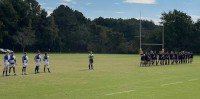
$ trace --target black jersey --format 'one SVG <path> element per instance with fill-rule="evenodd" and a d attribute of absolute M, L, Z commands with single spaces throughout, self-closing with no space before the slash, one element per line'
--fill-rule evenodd
<path fill-rule="evenodd" d="M 162 54 L 161 59 L 164 60 L 165 60 L 165 54 Z"/>
<path fill-rule="evenodd" d="M 164 58 L 165 56 L 165 59 L 169 59 L 169 57 L 170 59 L 169 54 L 165 54 Z"/>
<path fill-rule="evenodd" d="M 174 59 L 177 59 L 178 58 L 178 54 L 174 54 Z"/>
<path fill-rule="evenodd" d="M 192 57 L 194 56 L 192 52 L 190 55 L 190 58 L 194 58 Z"/>
<path fill-rule="evenodd" d="M 141 61 L 145 61 L 145 55 L 142 55 L 141 57 Z"/>
<path fill-rule="evenodd" d="M 182 54 L 182 59 L 185 59 L 186 55 L 187 54 Z"/>
<path fill-rule="evenodd" d="M 178 59 L 182 59 L 182 54 L 178 54 Z"/>
<path fill-rule="evenodd" d="M 159 58 L 159 60 L 162 60 L 162 54 L 158 54 Z"/>
<path fill-rule="evenodd" d="M 170 59 L 174 59 L 174 54 L 171 53 L 170 55 Z"/>

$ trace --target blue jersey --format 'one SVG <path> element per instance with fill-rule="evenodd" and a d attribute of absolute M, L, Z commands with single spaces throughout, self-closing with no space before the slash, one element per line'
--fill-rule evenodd
<path fill-rule="evenodd" d="M 9 59 L 10 59 L 9 55 L 5 55 L 4 58 L 4 62 L 5 64 L 9 64 Z"/>
<path fill-rule="evenodd" d="M 22 58 L 23 63 L 28 63 L 28 58 L 25 54 Z"/>
<path fill-rule="evenodd" d="M 35 56 L 37 58 L 35 59 L 40 59 L 40 55 L 39 54 Z"/>
<path fill-rule="evenodd" d="M 41 60 L 41 57 L 38 53 L 35 57 L 35 61 L 38 62 L 42 61 Z"/>
<path fill-rule="evenodd" d="M 43 60 L 46 61 L 48 61 L 48 56 L 46 56 L 48 55 L 44 56 Z"/>
<path fill-rule="evenodd" d="M 15 64 L 15 62 L 16 60 L 14 55 L 11 55 L 9 60 L 10 62 L 10 64 Z"/>
<path fill-rule="evenodd" d="M 22 58 L 24 60 L 28 60 L 25 54 Z"/>
<path fill-rule="evenodd" d="M 9 56 L 7 55 L 5 55 L 4 58 L 4 60 L 9 60 Z"/>

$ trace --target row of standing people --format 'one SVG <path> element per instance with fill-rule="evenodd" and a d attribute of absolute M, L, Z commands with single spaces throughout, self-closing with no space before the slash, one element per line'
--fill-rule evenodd
<path fill-rule="evenodd" d="M 13 72 L 15 76 L 16 74 L 15 66 L 17 65 L 17 61 L 15 56 L 14 53 L 14 52 L 9 53 L 8 51 L 5 56 L 4 54 L 4 67 L 2 76 L 9 76 L 11 73 L 11 69 L 13 69 Z M 27 74 L 26 71 L 28 64 L 29 60 L 27 54 L 28 53 L 24 53 L 24 55 L 22 57 L 22 75 L 26 75 Z M 37 53 L 34 58 L 36 65 L 35 70 L 35 74 L 39 73 L 39 68 L 41 64 L 41 59 L 42 61 L 40 53 Z M 47 67 L 48 71 L 49 72 L 50 72 L 49 63 L 49 58 L 48 53 L 45 53 L 44 58 L 43 56 L 44 66 L 44 71 L 45 73 Z"/>
<path fill-rule="evenodd" d="M 159 53 L 158 53 L 151 51 L 150 52 L 146 52 L 142 54 L 141 55 L 141 61 L 140 66 L 144 66 L 159 65 L 168 65 L 173 64 L 171 65 L 176 64 L 191 63 L 193 62 L 193 52 L 186 51 L 176 52 L 171 51 L 170 53 L 168 52 L 163 53 L 161 50 Z"/>

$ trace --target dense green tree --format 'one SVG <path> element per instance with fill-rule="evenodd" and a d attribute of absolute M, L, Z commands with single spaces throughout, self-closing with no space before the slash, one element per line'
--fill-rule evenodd
<path fill-rule="evenodd" d="M 4 31 L 3 30 L 4 26 L 3 22 L 0 21 L 0 42 L 1 44 L 3 40 L 2 40 L 4 35 Z"/>
<path fill-rule="evenodd" d="M 197 52 L 195 53 L 200 53 L 200 46 L 199 48 L 200 42 L 199 43 L 200 37 L 200 19 L 198 19 L 198 20 L 193 26 L 193 33 L 190 39 L 192 47 L 193 50 L 191 50 Z"/>
<path fill-rule="evenodd" d="M 67 6 L 62 5 L 53 11 L 52 16 L 53 16 L 58 27 L 59 31 L 58 35 L 60 39 L 59 43 L 60 47 L 60 51 L 70 52 L 81 51 L 86 50 L 87 48 L 86 39 L 88 34 L 87 25 L 88 20 L 83 16 L 83 14 L 77 11 L 74 11 Z"/>
<path fill-rule="evenodd" d="M 122 49 L 123 46 L 121 45 L 120 47 L 120 43 L 121 44 L 125 43 L 125 38 L 124 38 L 122 33 L 116 32 L 114 32 L 110 29 L 106 27 L 100 26 L 95 24 L 91 24 L 90 27 L 89 32 L 90 30 L 90 34 L 88 38 L 89 40 L 88 45 L 88 49 L 90 50 L 94 50 L 95 52 L 106 53 L 120 53 L 119 49 Z M 123 51 L 120 52 L 123 53 Z"/>
<path fill-rule="evenodd" d="M 3 46 L 6 48 L 14 49 L 14 46 L 19 46 L 14 42 L 16 42 L 14 38 L 16 37 L 17 33 L 17 31 L 22 31 L 19 29 L 30 26 L 29 25 L 29 22 L 32 21 L 29 17 L 30 17 L 30 12 L 31 12 L 28 2 L 27 4 L 27 0 L 2 0 L 2 2 L 0 4 L 0 10 L 1 8 L 0 17 L 1 17 L 0 21 L 4 24 L 4 28 L 2 33 L 4 33 L 2 45 Z"/>
<path fill-rule="evenodd" d="M 128 41 L 132 40 L 134 37 L 134 36 L 138 35 L 139 31 L 139 21 L 135 19 L 119 19 L 107 18 L 105 19 L 101 17 L 98 18 L 93 21 L 98 25 L 100 25 L 111 28 L 113 31 L 123 33 L 124 36 L 127 40 Z"/>
<path fill-rule="evenodd" d="M 1 8 L 0 15 L 0 21 L 1 21 L 3 25 L 3 29 L 1 33 L 3 36 L 2 35 L 3 39 L 2 37 L 2 43 L 1 43 L 3 47 L 8 48 L 10 48 L 11 49 L 14 45 L 12 36 L 16 33 L 17 27 L 17 21 L 18 17 L 17 16 L 17 12 L 15 10 L 13 5 L 12 4 L 12 0 L 2 0 L 2 2 L 0 4 L 0 10 Z"/>
<path fill-rule="evenodd" d="M 172 11 L 169 11 L 167 14 L 166 12 L 162 13 L 162 15 L 161 19 L 164 24 L 165 38 L 165 47 L 170 50 L 192 50 L 191 42 L 192 44 L 193 42 L 191 41 L 192 29 L 192 23 L 191 16 L 190 16 L 183 12 L 176 10 Z"/>

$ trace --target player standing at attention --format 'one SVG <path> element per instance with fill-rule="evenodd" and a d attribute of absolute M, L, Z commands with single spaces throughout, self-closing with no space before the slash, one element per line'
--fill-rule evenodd
<path fill-rule="evenodd" d="M 10 76 L 11 70 L 12 68 L 13 70 L 14 75 L 16 75 L 15 70 L 16 60 L 16 56 L 15 58 L 14 52 L 11 52 L 10 59 L 9 60 L 10 64 L 9 73 Z"/>
<path fill-rule="evenodd" d="M 4 72 L 7 77 L 8 75 L 7 74 L 9 66 L 9 59 L 10 57 L 8 51 L 4 57 L 4 64 L 5 66 L 4 67 L 2 76 L 4 76 Z"/>
<path fill-rule="evenodd" d="M 44 58 L 43 57 L 44 65 L 44 72 L 47 72 L 45 70 L 47 66 L 47 68 L 49 73 L 50 73 L 49 64 L 49 57 L 46 51 Z"/>
<path fill-rule="evenodd" d="M 92 52 L 93 51 L 90 51 L 89 58 L 89 69 L 93 69 L 93 64 L 94 60 L 93 62 L 94 56 Z"/>
<path fill-rule="evenodd" d="M 22 67 L 22 76 L 23 74 L 26 75 L 26 68 L 28 65 L 28 57 L 26 52 L 25 52 L 23 57 L 22 55 L 22 64 L 23 62 Z"/>
<path fill-rule="evenodd" d="M 35 74 L 38 73 L 39 73 L 39 68 L 41 60 L 40 52 L 38 52 L 38 54 L 34 57 L 35 63 L 36 61 Z"/>

